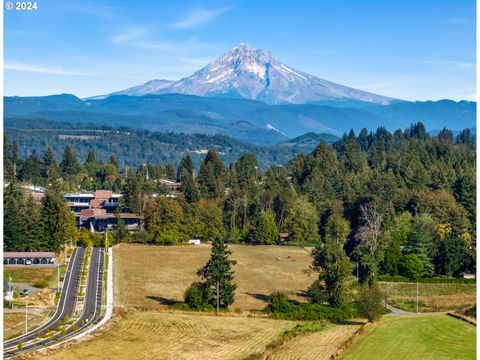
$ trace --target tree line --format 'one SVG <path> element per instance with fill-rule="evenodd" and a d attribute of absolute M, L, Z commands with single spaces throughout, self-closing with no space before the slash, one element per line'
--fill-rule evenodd
<path fill-rule="evenodd" d="M 61 180 L 60 191 L 107 189 L 122 192 L 121 210 L 142 215 L 142 230 L 131 235 L 120 221 L 114 233 L 114 241 L 131 241 L 162 244 L 172 244 L 193 238 L 211 241 L 221 237 L 226 243 L 305 245 L 316 246 L 315 267 L 322 275 L 323 283 L 328 284 L 328 277 L 357 272 L 361 281 L 373 282 L 380 274 L 401 275 L 412 278 L 437 275 L 456 275 L 462 271 L 474 271 L 475 214 L 475 140 L 468 128 L 455 137 L 451 131 L 444 129 L 435 136 L 430 136 L 421 122 L 392 133 L 382 127 L 373 132 L 362 129 L 357 135 L 353 130 L 331 145 L 320 142 L 312 153 L 297 155 L 282 166 L 274 166 L 262 171 L 254 154 L 244 153 L 237 161 L 225 166 L 215 148 L 209 150 L 198 169 L 189 155 L 184 156 L 176 168 L 173 164 L 141 164 L 136 168 L 121 168 L 113 154 L 108 161 L 99 161 L 92 149 L 82 164 L 71 146 L 65 147 L 62 159 L 57 160 L 48 148 L 43 157 L 22 159 L 16 142 L 5 142 L 4 172 L 16 181 L 47 185 L 53 168 Z M 177 180 L 182 183 L 180 195 L 175 199 L 161 179 Z M 29 208 L 28 199 L 14 203 L 5 198 L 5 210 L 15 206 Z M 338 260 L 335 270 L 327 268 L 333 258 Z M 8 233 L 22 234 L 15 226 Z M 9 235 L 13 245 L 16 235 Z M 18 193 L 10 198 L 19 198 Z"/>

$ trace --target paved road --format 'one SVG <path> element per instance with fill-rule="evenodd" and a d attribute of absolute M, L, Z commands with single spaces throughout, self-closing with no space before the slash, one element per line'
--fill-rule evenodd
<path fill-rule="evenodd" d="M 405 316 L 418 315 L 417 313 L 406 311 L 392 306 L 387 304 L 387 306 L 386 304 L 387 309 L 391 311 L 390 313 L 386 314 L 386 316 Z"/>
<path fill-rule="evenodd" d="M 28 351 L 36 350 L 56 342 L 62 341 L 75 336 L 85 330 L 88 326 L 101 320 L 102 315 L 101 312 L 103 292 L 104 249 L 100 248 L 93 248 L 92 250 L 85 297 L 85 302 L 83 312 L 79 319 L 74 322 L 76 326 L 70 327 L 63 336 L 59 334 L 50 339 L 44 339 L 31 344 L 25 344 L 23 350 L 19 351 L 16 347 L 8 349 L 4 353 L 4 357 L 16 355 Z M 77 291 L 73 292 L 73 306 L 69 314 L 65 313 L 63 316 L 67 315 L 70 317 L 73 315 L 75 306 Z M 50 328 L 55 328 L 54 322 L 50 324 Z M 35 338 L 35 333 L 30 336 Z M 47 328 L 45 326 L 41 331 Z M 6 349 L 5 343 L 3 348 Z M 18 340 L 14 345 L 18 344 Z M 78 329 L 74 330 L 75 327 Z M 30 340 L 30 338 L 25 340 Z M 80 278 L 79 276 L 78 283 Z"/>
<path fill-rule="evenodd" d="M 82 260 L 84 256 L 85 250 L 84 248 L 75 248 L 72 253 L 71 259 L 66 272 L 63 286 L 57 308 L 53 316 L 45 323 L 39 327 L 27 333 L 15 338 L 8 340 L 3 343 L 4 349 L 13 346 L 17 346 L 20 341 L 23 343 L 36 338 L 36 334 L 52 327 L 57 321 L 63 319 L 66 315 L 70 316 L 75 308 L 76 296 L 80 280 L 82 268 Z"/>

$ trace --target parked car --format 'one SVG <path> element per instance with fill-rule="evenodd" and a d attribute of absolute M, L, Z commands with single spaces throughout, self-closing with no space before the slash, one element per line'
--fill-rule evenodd
<path fill-rule="evenodd" d="M 23 290 L 22 288 L 21 295 L 24 296 L 28 296 L 29 294 L 29 289 L 25 288 Z"/>
<path fill-rule="evenodd" d="M 32 260 L 28 259 L 26 260 L 25 261 L 25 265 L 32 265 Z"/>

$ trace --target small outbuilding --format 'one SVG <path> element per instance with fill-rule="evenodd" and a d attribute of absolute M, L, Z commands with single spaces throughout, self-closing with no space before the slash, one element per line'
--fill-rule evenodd
<path fill-rule="evenodd" d="M 187 243 L 195 245 L 199 245 L 201 244 L 201 240 L 199 239 L 191 239 L 187 241 L 189 242 Z"/>
<path fill-rule="evenodd" d="M 3 259 L 3 264 L 6 265 L 51 265 L 55 264 L 56 258 L 56 254 L 53 252 L 4 252 Z"/>

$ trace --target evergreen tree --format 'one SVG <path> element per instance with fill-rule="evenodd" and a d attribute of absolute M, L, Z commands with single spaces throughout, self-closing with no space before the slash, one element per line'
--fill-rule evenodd
<path fill-rule="evenodd" d="M 224 243 L 222 239 L 218 237 L 213 241 L 210 259 L 204 267 L 198 270 L 197 274 L 201 277 L 205 285 L 210 291 L 212 295 L 212 303 L 217 309 L 217 313 L 219 308 L 227 309 L 234 301 L 236 286 L 233 282 L 234 277 L 234 273 L 231 268 L 234 262 L 229 259 L 231 252 Z"/>
<path fill-rule="evenodd" d="M 178 167 L 177 172 L 177 181 L 179 182 L 183 182 L 187 176 L 189 176 L 193 178 L 194 174 L 194 165 L 191 157 L 188 153 L 186 156 L 182 158 Z"/>
<path fill-rule="evenodd" d="M 224 193 L 224 180 L 226 175 L 224 166 L 215 149 L 210 149 L 205 158 L 201 166 L 198 178 L 197 179 L 199 184 L 200 190 L 201 195 L 208 198 L 213 199 L 221 197 Z"/>
<path fill-rule="evenodd" d="M 176 170 L 174 164 L 171 162 L 169 162 L 165 168 L 166 174 L 167 179 L 171 180 L 175 180 L 176 178 Z"/>
<path fill-rule="evenodd" d="M 3 234 L 4 244 L 4 251 L 25 251 L 28 245 L 28 234 L 27 211 L 25 201 L 25 196 L 19 183 L 13 178 L 8 185 L 4 189 L 4 194 L 3 198 L 4 202 L 3 206 L 4 214 Z"/>
<path fill-rule="evenodd" d="M 96 164 L 97 161 L 96 160 L 95 151 L 94 153 L 93 149 L 90 149 L 87 156 L 85 163 L 88 164 Z"/>
<path fill-rule="evenodd" d="M 45 152 L 43 159 L 44 172 L 43 176 L 47 178 L 48 178 L 50 169 L 54 167 L 56 168 L 57 166 L 57 162 L 54 154 L 50 147 L 49 146 Z"/>
<path fill-rule="evenodd" d="M 43 221 L 45 232 L 44 232 L 46 244 L 51 251 L 59 252 L 65 245 L 68 241 L 73 239 L 76 233 L 75 218 L 69 207 L 67 207 L 60 191 L 61 185 L 61 180 L 56 177 L 56 172 L 52 170 L 48 182 L 47 189 L 43 203 L 43 207 L 41 213 Z"/>
<path fill-rule="evenodd" d="M 186 174 L 182 179 L 182 185 L 181 190 L 187 202 L 191 204 L 195 202 L 199 199 L 199 193 L 197 185 L 192 175 L 188 174 Z"/>
<path fill-rule="evenodd" d="M 468 244 L 462 239 L 455 236 L 448 236 L 441 245 L 439 251 L 436 261 L 437 265 L 439 268 L 439 272 L 448 276 L 452 276 L 456 274 L 464 267 L 468 264 L 469 259 Z"/>
<path fill-rule="evenodd" d="M 60 166 L 62 173 L 66 176 L 70 176 L 75 175 L 79 172 L 80 168 L 78 160 L 76 155 L 73 149 L 70 145 L 67 145 L 64 150 L 62 162 L 61 161 Z"/>

